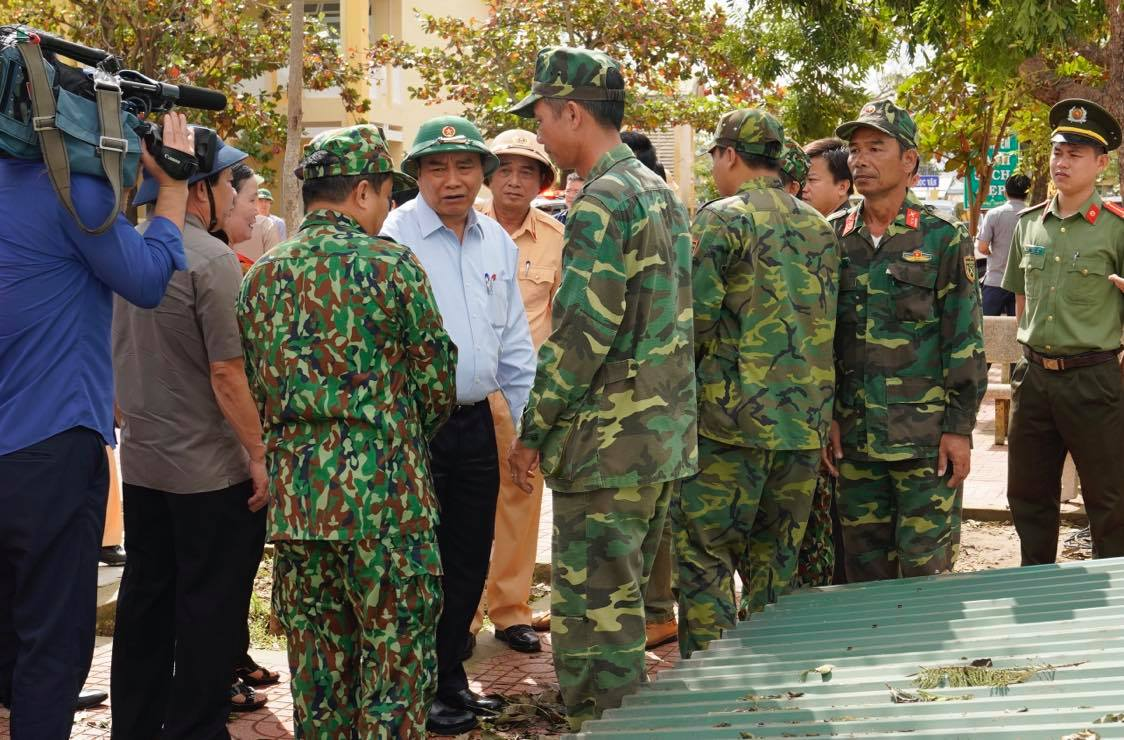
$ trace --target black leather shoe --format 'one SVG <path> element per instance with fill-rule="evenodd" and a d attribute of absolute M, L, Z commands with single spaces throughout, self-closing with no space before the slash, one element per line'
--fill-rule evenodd
<path fill-rule="evenodd" d="M 120 545 L 116 546 L 101 547 L 99 554 L 99 561 L 110 566 L 123 566 L 126 561 L 126 552 Z"/>
<path fill-rule="evenodd" d="M 475 634 L 468 633 L 459 658 L 462 663 L 468 660 L 472 657 L 477 642 Z"/>
<path fill-rule="evenodd" d="M 439 699 L 435 699 L 428 712 L 426 727 L 429 732 L 441 735 L 457 735 L 475 729 L 479 723 L 475 714 L 466 710 L 454 708 L 446 704 Z"/>
<path fill-rule="evenodd" d="M 82 690 L 79 695 L 76 706 L 77 710 L 84 710 L 101 704 L 108 699 L 108 693 L 104 691 L 94 690 Z"/>
<path fill-rule="evenodd" d="M 445 695 L 442 701 L 448 706 L 468 711 L 478 715 L 494 715 L 500 711 L 504 705 L 503 701 L 495 697 L 477 694 L 469 689 L 463 689 L 453 694 Z"/>
<path fill-rule="evenodd" d="M 520 653 L 536 653 L 541 651 L 541 644 L 540 639 L 532 627 L 526 624 L 518 624 L 503 630 L 496 628 L 495 635 L 497 640 L 507 643 L 510 648 Z"/>

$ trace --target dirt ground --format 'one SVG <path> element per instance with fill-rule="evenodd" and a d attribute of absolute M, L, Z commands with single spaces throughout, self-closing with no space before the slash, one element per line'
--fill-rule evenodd
<path fill-rule="evenodd" d="M 1019 542 L 1013 524 L 1001 522 L 985 522 L 966 520 L 962 525 L 960 554 L 955 569 L 958 573 L 1001 568 L 1017 567 L 1020 563 Z M 1059 537 L 1058 562 L 1090 558 L 1090 549 L 1067 544 L 1067 540 L 1080 531 L 1080 528 L 1063 523 Z"/>

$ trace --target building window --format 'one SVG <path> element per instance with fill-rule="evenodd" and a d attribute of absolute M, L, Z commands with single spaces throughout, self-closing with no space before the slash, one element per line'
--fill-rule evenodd
<path fill-rule="evenodd" d="M 305 0 L 304 7 L 305 15 L 309 17 L 316 17 L 323 15 L 325 23 L 329 28 L 333 29 L 337 36 L 342 38 L 341 19 L 341 2 L 338 0 L 335 2 L 314 2 Z"/>

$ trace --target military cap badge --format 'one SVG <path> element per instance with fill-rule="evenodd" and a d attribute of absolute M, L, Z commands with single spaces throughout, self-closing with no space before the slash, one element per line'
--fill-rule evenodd
<path fill-rule="evenodd" d="M 1068 110 L 1067 120 L 1072 123 L 1083 124 L 1087 123 L 1087 118 L 1088 116 L 1086 108 L 1082 106 L 1073 106 Z"/>
<path fill-rule="evenodd" d="M 456 133 L 456 129 L 450 125 L 446 125 L 442 130 L 442 136 L 447 137 L 453 137 Z"/>

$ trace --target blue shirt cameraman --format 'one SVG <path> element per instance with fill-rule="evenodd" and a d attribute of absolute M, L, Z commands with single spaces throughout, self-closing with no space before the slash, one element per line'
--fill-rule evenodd
<path fill-rule="evenodd" d="M 110 336 L 113 292 L 141 307 L 158 306 L 173 272 L 186 266 L 182 240 L 188 184 L 166 173 L 145 150 L 141 162 L 160 187 L 150 227 L 141 236 L 122 215 L 103 234 L 91 235 L 81 229 L 58 199 L 43 162 L 0 157 L 0 701 L 11 706 L 11 737 L 49 740 L 69 738 L 75 705 L 91 663 L 94 640 L 98 556 L 107 501 L 108 469 L 104 445 L 115 444 Z M 100 223 L 115 201 L 107 180 L 72 173 L 72 200 L 85 223 Z M 171 113 L 163 118 L 165 147 L 193 154 L 194 135 L 181 114 Z"/>

